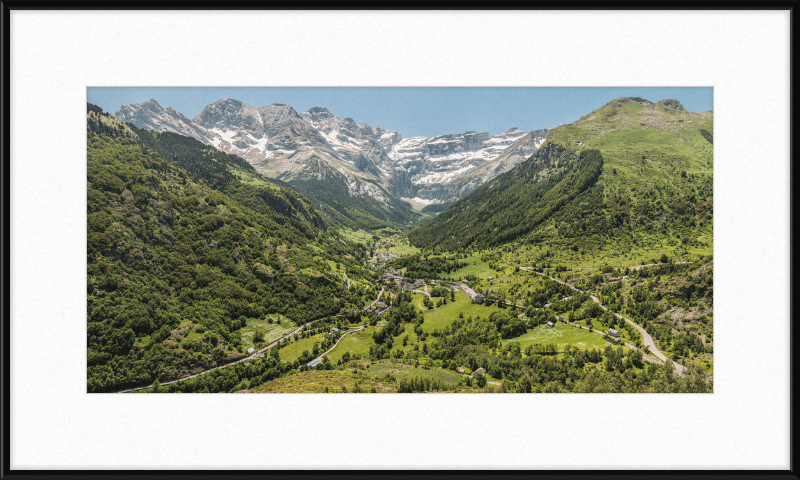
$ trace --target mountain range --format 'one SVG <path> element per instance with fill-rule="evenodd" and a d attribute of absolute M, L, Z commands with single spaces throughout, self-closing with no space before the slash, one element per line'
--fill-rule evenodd
<path fill-rule="evenodd" d="M 548 130 L 522 131 L 515 127 L 499 134 L 469 132 L 431 137 L 404 137 L 398 132 L 355 122 L 352 118 L 339 118 L 324 107 L 315 107 L 299 114 L 292 106 L 277 103 L 257 108 L 235 99 L 224 98 L 209 104 L 192 120 L 171 108 L 164 108 L 155 99 L 139 104 L 123 105 L 114 115 L 123 121 L 145 129 L 173 132 L 192 137 L 223 152 L 240 156 L 262 174 L 288 183 L 318 202 L 318 206 L 325 212 L 320 195 L 357 198 L 370 212 L 375 221 L 414 221 L 420 217 L 411 207 L 421 208 L 433 204 L 448 204 L 495 176 L 508 170 L 528 158 L 545 140 Z M 345 218 L 340 221 L 349 226 L 367 226 L 363 222 Z M 328 191 L 319 192 L 320 187 Z"/>

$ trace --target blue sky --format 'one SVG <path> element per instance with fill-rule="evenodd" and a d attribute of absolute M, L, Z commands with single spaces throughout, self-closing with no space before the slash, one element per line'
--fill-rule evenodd
<path fill-rule="evenodd" d="M 469 131 L 500 133 L 515 126 L 523 130 L 548 128 L 573 121 L 616 98 L 624 96 L 637 96 L 653 101 L 669 98 L 677 99 L 689 110 L 698 112 L 712 109 L 712 87 L 706 87 L 222 87 L 89 87 L 87 100 L 113 114 L 123 104 L 141 103 L 154 98 L 164 107 L 170 107 L 192 119 L 207 105 L 221 98 L 235 98 L 257 108 L 277 102 L 292 105 L 299 113 L 315 106 L 326 106 L 337 118 L 351 117 L 357 122 L 397 131 L 404 136 L 432 136 Z"/>

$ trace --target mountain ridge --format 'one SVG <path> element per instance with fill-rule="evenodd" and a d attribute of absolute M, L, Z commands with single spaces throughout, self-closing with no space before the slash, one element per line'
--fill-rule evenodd
<path fill-rule="evenodd" d="M 352 118 L 335 117 L 326 107 L 317 106 L 299 114 L 291 105 L 277 103 L 257 108 L 235 99 L 223 98 L 208 105 L 192 119 L 160 105 L 155 99 L 139 104 L 123 105 L 114 115 L 141 128 L 179 133 L 195 138 L 224 152 L 239 155 L 265 175 L 292 183 L 306 169 L 311 158 L 316 156 L 346 177 L 349 184 L 361 183 L 360 187 L 347 189 L 350 196 L 371 196 L 388 208 L 386 194 L 393 196 L 398 200 L 417 197 L 425 204 L 453 201 L 493 175 L 504 171 L 522 161 L 539 147 L 546 137 L 548 129 L 526 132 L 514 127 L 500 134 L 470 131 L 460 134 L 405 138 L 398 132 L 355 122 Z"/>
<path fill-rule="evenodd" d="M 633 245 L 644 247 L 659 242 L 676 242 L 685 246 L 704 245 L 711 241 L 712 169 L 713 150 L 712 145 L 713 117 L 710 112 L 692 113 L 677 101 L 669 99 L 653 102 L 637 97 L 622 97 L 611 101 L 573 122 L 550 130 L 546 140 L 530 158 L 504 173 L 493 178 L 452 204 L 447 210 L 409 233 L 409 240 L 417 247 L 456 249 L 474 246 L 479 248 L 504 244 L 568 246 L 572 252 L 613 247 L 623 256 Z M 582 156 L 596 151 L 602 162 L 596 181 L 585 190 L 576 189 L 573 195 L 550 197 L 543 190 L 560 188 L 566 192 L 580 185 L 558 176 L 575 168 Z M 548 212 L 541 222 L 530 221 L 542 212 Z M 652 236 L 654 232 L 662 233 L 657 239 Z"/>

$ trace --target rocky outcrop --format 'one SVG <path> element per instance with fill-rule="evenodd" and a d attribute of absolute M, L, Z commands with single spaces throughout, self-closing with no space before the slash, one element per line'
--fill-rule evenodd
<path fill-rule="evenodd" d="M 139 104 L 124 105 L 113 115 L 124 122 L 130 123 L 140 128 L 158 131 L 168 131 L 195 138 L 208 144 L 211 137 L 205 129 L 198 126 L 188 118 L 171 108 L 163 108 L 154 98 L 149 101 Z"/>

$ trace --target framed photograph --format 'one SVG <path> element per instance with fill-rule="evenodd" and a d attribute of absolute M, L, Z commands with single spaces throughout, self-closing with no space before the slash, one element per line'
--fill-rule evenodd
<path fill-rule="evenodd" d="M 790 292 L 791 10 L 114 10 L 38 10 L 5 7 L 4 199 L 4 476 L 38 472 L 228 471 L 247 472 L 443 471 L 610 472 L 780 473 L 794 478 L 791 463 Z"/>

